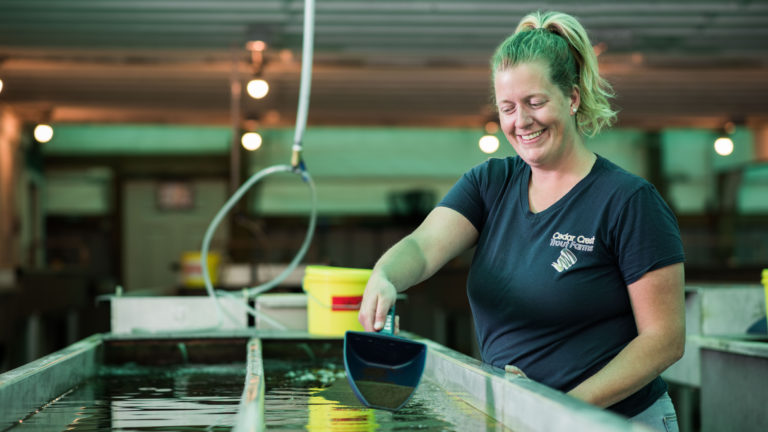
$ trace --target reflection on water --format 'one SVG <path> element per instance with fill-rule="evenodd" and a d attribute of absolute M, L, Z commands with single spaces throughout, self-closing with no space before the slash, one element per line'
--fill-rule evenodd
<path fill-rule="evenodd" d="M 79 386 L 46 406 L 35 414 L 14 427 L 11 431 L 53 431 L 60 430 L 83 431 L 180 431 L 228 431 L 232 427 L 243 387 L 245 366 L 241 363 L 232 365 L 202 366 L 187 365 L 183 367 L 149 367 L 121 366 L 117 368 L 104 368 L 98 377 L 85 381 Z"/>
<path fill-rule="evenodd" d="M 346 379 L 343 366 L 327 363 L 319 368 L 305 363 L 305 369 L 293 362 L 289 365 L 282 361 L 266 359 L 264 363 L 266 380 L 265 414 L 267 430 L 294 431 L 404 431 L 408 430 L 431 431 L 502 431 L 507 430 L 493 419 L 473 408 L 458 398 L 447 393 L 430 380 L 423 379 L 413 396 L 403 408 L 396 412 L 366 408 L 357 400 Z"/>

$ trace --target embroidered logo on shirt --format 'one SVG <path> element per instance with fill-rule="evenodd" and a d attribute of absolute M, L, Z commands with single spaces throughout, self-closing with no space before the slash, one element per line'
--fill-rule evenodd
<path fill-rule="evenodd" d="M 561 251 L 559 256 L 556 261 L 550 264 L 559 272 L 566 270 L 576 263 L 577 259 L 576 255 L 573 252 L 566 248 L 563 248 Z"/>
<path fill-rule="evenodd" d="M 594 248 L 595 236 L 589 237 L 582 235 L 578 235 L 578 236 L 567 233 L 555 232 L 550 241 L 550 246 L 565 248 L 571 248 L 579 251 L 592 252 Z"/>

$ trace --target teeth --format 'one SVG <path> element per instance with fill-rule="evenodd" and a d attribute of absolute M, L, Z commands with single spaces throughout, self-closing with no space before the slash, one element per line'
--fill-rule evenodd
<path fill-rule="evenodd" d="M 523 135 L 522 138 L 526 140 L 534 139 L 543 133 L 543 130 L 542 130 L 533 133 L 529 135 Z"/>

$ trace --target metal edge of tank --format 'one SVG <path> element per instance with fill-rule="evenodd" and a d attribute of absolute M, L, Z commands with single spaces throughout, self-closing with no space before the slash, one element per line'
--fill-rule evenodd
<path fill-rule="evenodd" d="M 619 415 L 596 407 L 568 396 L 561 392 L 529 379 L 506 373 L 502 370 L 483 363 L 478 360 L 443 346 L 433 341 L 413 336 L 413 339 L 423 342 L 429 347 L 424 375 L 449 392 L 513 430 L 519 432 L 536 431 L 557 432 L 561 431 L 576 432 L 651 431 L 646 426 L 631 422 Z"/>
<path fill-rule="evenodd" d="M 4 430 L 13 425 L 21 422 L 43 406 L 61 396 L 81 382 L 97 373 L 100 360 L 103 334 L 95 334 L 62 349 L 0 375 L 0 429 Z"/>

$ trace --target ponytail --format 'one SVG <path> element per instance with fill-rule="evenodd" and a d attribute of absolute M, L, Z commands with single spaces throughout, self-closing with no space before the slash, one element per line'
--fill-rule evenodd
<path fill-rule="evenodd" d="M 535 12 L 526 16 L 520 21 L 514 34 L 506 39 L 497 49 L 491 60 L 493 74 L 507 69 L 519 63 L 543 60 L 549 65 L 551 81 L 559 87 L 565 95 L 569 95 L 573 86 L 578 86 L 580 93 L 580 102 L 576 116 L 577 128 L 584 135 L 594 136 L 602 129 L 611 125 L 616 120 L 616 112 L 611 107 L 609 101 L 614 95 L 610 84 L 599 75 L 598 62 L 585 30 L 575 18 L 567 14 L 558 12 Z"/>

